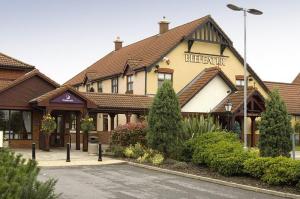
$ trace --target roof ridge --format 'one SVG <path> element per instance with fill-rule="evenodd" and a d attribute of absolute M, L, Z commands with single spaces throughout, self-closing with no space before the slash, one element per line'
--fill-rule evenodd
<path fill-rule="evenodd" d="M 268 83 L 279 84 L 292 85 L 300 85 L 300 84 L 296 83 L 280 82 L 272 81 L 263 81 L 264 83 Z"/>
<path fill-rule="evenodd" d="M 86 94 L 90 94 L 94 95 L 92 94 L 97 95 L 109 95 L 124 96 L 130 96 L 134 95 L 135 96 L 146 97 L 150 97 L 152 96 L 137 94 L 129 94 L 115 93 L 106 93 L 92 92 L 80 92 Z"/>
<path fill-rule="evenodd" d="M 0 53 L 1 55 L 13 60 L 23 65 L 24 65 L 29 68 L 35 68 L 35 66 L 28 64 L 19 60 L 8 55 L 1 52 Z"/>

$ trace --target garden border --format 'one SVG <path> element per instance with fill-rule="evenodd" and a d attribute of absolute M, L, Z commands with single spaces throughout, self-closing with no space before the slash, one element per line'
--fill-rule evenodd
<path fill-rule="evenodd" d="M 217 179 L 190 174 L 177 171 L 170 170 L 148 165 L 141 164 L 127 161 L 127 164 L 138 167 L 147 169 L 175 175 L 184 177 L 194 179 L 200 180 L 208 182 L 222 185 L 241 189 L 261 193 L 277 196 L 287 198 L 300 199 L 300 195 L 282 192 L 266 189 L 256 187 L 247 185 L 240 184 L 232 182 L 229 182 Z"/>

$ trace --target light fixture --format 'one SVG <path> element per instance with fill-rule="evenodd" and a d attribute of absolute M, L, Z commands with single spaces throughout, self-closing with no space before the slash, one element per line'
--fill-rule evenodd
<path fill-rule="evenodd" d="M 232 104 L 233 105 L 229 99 L 228 100 L 226 104 L 225 103 L 225 108 L 226 112 L 231 112 L 232 108 Z"/>

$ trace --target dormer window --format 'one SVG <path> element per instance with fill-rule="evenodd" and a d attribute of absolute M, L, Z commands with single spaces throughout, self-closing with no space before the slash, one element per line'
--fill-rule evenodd
<path fill-rule="evenodd" d="M 133 75 L 128 75 L 127 78 L 127 93 L 133 93 Z"/>
<path fill-rule="evenodd" d="M 94 92 L 94 89 L 92 84 L 90 83 L 86 85 L 86 92 Z"/>
<path fill-rule="evenodd" d="M 118 77 L 114 78 L 112 80 L 112 93 L 118 93 Z"/>
<path fill-rule="evenodd" d="M 100 81 L 97 83 L 97 87 L 98 93 L 103 93 L 103 86 L 102 81 Z"/>
<path fill-rule="evenodd" d="M 172 81 L 173 77 L 172 79 L 172 74 L 168 73 L 158 73 L 158 88 L 160 88 L 165 80 L 169 80 Z"/>

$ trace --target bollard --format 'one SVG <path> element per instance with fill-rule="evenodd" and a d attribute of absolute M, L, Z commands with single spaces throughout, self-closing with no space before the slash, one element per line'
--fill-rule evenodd
<path fill-rule="evenodd" d="M 98 161 L 102 161 L 102 146 L 100 143 L 98 149 L 99 150 L 98 153 Z"/>
<path fill-rule="evenodd" d="M 35 143 L 32 143 L 32 160 L 36 160 L 36 154 L 35 150 L 36 146 Z"/>
<path fill-rule="evenodd" d="M 67 147 L 67 155 L 66 162 L 70 162 L 70 145 L 68 142 Z"/>

